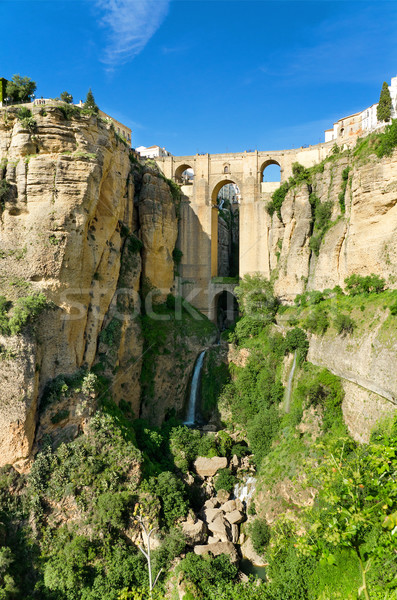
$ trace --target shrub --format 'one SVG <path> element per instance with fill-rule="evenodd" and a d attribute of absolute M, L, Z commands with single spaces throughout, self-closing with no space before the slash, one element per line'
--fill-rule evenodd
<path fill-rule="evenodd" d="M 373 274 L 368 276 L 364 276 L 353 274 L 345 279 L 346 288 L 351 296 L 354 296 L 359 294 L 378 293 L 382 292 L 385 287 L 385 280 L 377 275 Z"/>
<path fill-rule="evenodd" d="M 238 301 L 240 310 L 243 314 L 255 319 L 266 321 L 272 321 L 277 311 L 279 305 L 279 301 L 273 294 L 273 287 L 269 280 L 268 280 L 258 273 L 254 274 L 246 274 L 234 291 Z"/>
<path fill-rule="evenodd" d="M 397 301 L 392 305 L 390 307 L 390 311 L 391 315 L 396 316 L 397 316 Z"/>
<path fill-rule="evenodd" d="M 332 201 L 327 201 L 318 203 L 317 203 L 315 211 L 315 226 L 319 229 L 323 229 L 329 225 L 329 221 L 331 217 L 332 213 Z"/>
<path fill-rule="evenodd" d="M 309 344 L 306 333 L 300 328 L 296 327 L 287 332 L 285 340 L 285 353 L 291 352 L 298 351 L 299 361 L 300 363 L 304 361 L 306 357 L 309 348 Z"/>
<path fill-rule="evenodd" d="M 178 566 L 178 572 L 182 572 L 187 580 L 196 586 L 200 592 L 205 594 L 209 586 L 225 582 L 232 581 L 236 578 L 239 568 L 231 564 L 229 556 L 224 554 L 214 557 L 207 555 L 203 557 L 190 552 L 181 562 Z M 191 598 L 197 598 L 196 594 Z"/>
<path fill-rule="evenodd" d="M 270 529 L 265 519 L 256 518 L 248 527 L 248 531 L 254 550 L 260 555 L 262 554 L 269 543 L 271 534 L 270 533 Z"/>
<path fill-rule="evenodd" d="M 51 421 L 54 424 L 56 424 L 68 418 L 70 411 L 66 409 L 58 411 L 55 415 L 52 416 Z"/>
<path fill-rule="evenodd" d="M 58 109 L 62 114 L 66 120 L 71 120 L 72 117 L 79 117 L 81 113 L 81 109 L 80 108 L 76 106 L 67 105 L 65 106 L 59 106 Z"/>
<path fill-rule="evenodd" d="M 327 330 L 329 325 L 328 314 L 325 310 L 319 309 L 314 310 L 308 315 L 303 324 L 303 327 L 312 333 L 323 335 Z"/>
<path fill-rule="evenodd" d="M 43 293 L 40 293 L 35 295 L 31 295 L 18 299 L 13 309 L 13 313 L 9 320 L 10 333 L 13 335 L 20 333 L 27 324 L 33 322 L 48 305 L 46 297 Z"/>
<path fill-rule="evenodd" d="M 32 117 L 32 114 L 30 110 L 26 107 L 21 107 L 17 112 L 17 117 L 21 122 L 24 118 L 25 119 Z"/>
<path fill-rule="evenodd" d="M 273 192 L 271 202 L 267 205 L 266 209 L 269 215 L 271 216 L 276 212 L 280 220 L 282 220 L 281 213 L 281 208 L 289 189 L 289 184 L 285 181 L 278 189 Z"/>
<path fill-rule="evenodd" d="M 395 148 L 397 147 L 397 119 L 394 119 L 391 124 L 387 126 L 384 133 L 380 137 L 380 141 L 376 149 L 376 153 L 379 158 L 386 156 L 390 156 Z"/>
<path fill-rule="evenodd" d="M 179 265 L 181 262 L 183 256 L 183 252 L 178 248 L 174 248 L 173 252 L 172 253 L 172 257 L 175 264 L 175 265 Z"/>
<path fill-rule="evenodd" d="M 174 525 L 177 519 L 186 516 L 189 507 L 183 482 L 174 474 L 168 471 L 164 471 L 156 478 L 152 478 L 150 482 L 151 491 L 159 497 L 161 504 L 161 515 L 167 527 Z"/>
<path fill-rule="evenodd" d="M 247 425 L 247 434 L 250 446 L 254 454 L 255 463 L 259 464 L 262 460 L 269 452 L 274 438 L 275 438 L 280 426 L 280 419 L 277 406 L 272 406 L 269 408 L 263 410 L 254 417 Z"/>
<path fill-rule="evenodd" d="M 217 492 L 222 489 L 226 490 L 228 492 L 232 492 L 237 482 L 236 478 L 227 467 L 219 470 L 217 475 L 215 481 L 214 487 Z"/>
<path fill-rule="evenodd" d="M 355 324 L 352 318 L 348 315 L 341 313 L 339 313 L 334 320 L 334 325 L 337 330 L 339 335 L 344 334 L 349 334 L 353 333 L 354 328 Z"/>

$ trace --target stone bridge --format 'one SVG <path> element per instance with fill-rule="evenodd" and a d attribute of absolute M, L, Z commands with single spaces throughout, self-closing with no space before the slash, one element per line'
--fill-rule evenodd
<path fill-rule="evenodd" d="M 292 163 L 298 162 L 306 167 L 310 167 L 326 158 L 334 143 L 330 142 L 304 148 L 268 152 L 260 151 L 225 154 L 209 154 L 178 157 L 174 156 L 160 157 L 155 159 L 164 175 L 180 184 L 184 195 L 182 205 L 178 246 L 183 253 L 180 268 L 179 293 L 212 320 L 216 320 L 218 298 L 223 291 L 231 293 L 231 283 L 214 281 L 218 274 L 218 213 L 217 198 L 222 187 L 233 182 L 240 189 L 239 210 L 239 276 L 259 272 L 269 279 L 270 275 L 269 252 L 269 237 L 271 220 L 265 208 L 275 189 L 292 175 Z M 263 183 L 264 170 L 270 165 L 280 165 L 280 181 Z M 195 177 L 187 184 L 183 186 L 182 174 L 188 169 L 192 169 Z"/>

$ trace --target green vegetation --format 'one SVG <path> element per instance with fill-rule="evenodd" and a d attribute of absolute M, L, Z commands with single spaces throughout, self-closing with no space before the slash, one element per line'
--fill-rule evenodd
<path fill-rule="evenodd" d="M 26 103 L 31 102 L 31 98 L 36 90 L 36 83 L 29 78 L 25 76 L 23 77 L 18 74 L 15 74 L 10 81 L 7 82 L 6 89 L 6 94 L 10 99 L 11 103 L 24 102 Z"/>
<path fill-rule="evenodd" d="M 391 117 L 392 102 L 388 84 L 384 81 L 381 90 L 379 102 L 377 108 L 377 119 L 382 122 L 383 121 L 389 121 Z"/>
<path fill-rule="evenodd" d="M 88 92 L 87 93 L 86 99 L 84 103 L 83 114 L 90 114 L 90 115 L 98 113 L 99 109 L 95 101 L 91 88 L 90 88 Z"/>
<path fill-rule="evenodd" d="M 292 166 L 293 175 L 289 178 L 288 182 L 284 182 L 272 195 L 272 199 L 266 208 L 268 213 L 272 216 L 276 212 L 280 220 L 282 220 L 281 215 L 281 207 L 289 190 L 298 185 L 305 183 L 310 183 L 311 179 L 311 171 L 296 162 Z"/>
<path fill-rule="evenodd" d="M 314 213 L 314 225 L 313 234 L 310 240 L 310 248 L 318 257 L 321 244 L 325 234 L 331 226 L 332 206 L 332 202 L 330 201 L 320 202 L 315 194 L 310 194 L 310 201 L 312 208 L 312 213 Z"/>
<path fill-rule="evenodd" d="M 348 182 L 349 174 L 349 173 L 351 169 L 350 167 L 346 167 L 342 172 L 342 187 L 341 191 L 338 196 L 341 212 L 344 213 L 345 211 L 345 196 Z"/>
<path fill-rule="evenodd" d="M 19 109 L 18 108 L 17 116 L 24 128 L 25 128 L 31 131 L 34 131 L 37 125 L 36 121 L 33 117 L 31 112 L 28 108 L 24 107 L 23 107 Z"/>
<path fill-rule="evenodd" d="M 142 364 L 141 376 L 142 394 L 144 401 L 153 406 L 154 382 L 154 372 L 156 357 L 160 355 L 173 353 L 174 361 L 174 369 L 182 375 L 185 368 L 184 354 L 185 348 L 184 339 L 189 336 L 195 336 L 203 341 L 203 346 L 208 339 L 215 334 L 215 326 L 203 315 L 182 298 L 169 295 L 165 304 L 151 304 L 150 297 L 156 298 L 156 290 L 144 290 L 143 298 L 146 313 L 141 318 L 142 330 L 145 343 Z"/>
<path fill-rule="evenodd" d="M 69 93 L 66 91 L 65 91 L 60 94 L 60 99 L 64 102 L 68 104 L 72 104 L 73 102 L 73 96 Z"/>
<path fill-rule="evenodd" d="M 232 492 L 237 481 L 236 477 L 231 473 L 230 469 L 226 468 L 219 470 L 215 480 L 215 489 L 217 492 L 222 489 L 228 492 Z"/>
<path fill-rule="evenodd" d="M 7 300 L 4 296 L 0 296 L 0 332 L 6 335 L 18 335 L 29 324 L 33 324 L 42 311 L 49 306 L 46 297 L 41 293 L 18 298 L 14 303 Z"/>
<path fill-rule="evenodd" d="M 260 555 L 263 554 L 270 541 L 271 534 L 269 526 L 265 519 L 256 518 L 249 526 L 248 529 L 254 550 Z"/>
<path fill-rule="evenodd" d="M 5 204 L 9 196 L 11 185 L 9 182 L 4 179 L 3 178 L 0 182 L 0 215 L 5 208 Z"/>
<path fill-rule="evenodd" d="M 205 419 L 209 419 L 212 413 L 216 408 L 218 399 L 222 389 L 229 379 L 229 372 L 227 364 L 223 361 L 222 361 L 217 348 L 211 348 L 207 351 L 202 372 L 201 387 L 201 402 L 200 411 Z"/>
<path fill-rule="evenodd" d="M 373 274 L 366 276 L 362 276 L 354 274 L 345 279 L 346 288 L 348 292 L 351 296 L 355 296 L 361 294 L 379 293 L 383 291 L 385 287 L 385 280 L 377 275 Z"/>
<path fill-rule="evenodd" d="M 61 105 L 57 107 L 57 110 L 60 111 L 66 120 L 70 120 L 73 118 L 79 118 L 82 112 L 82 109 L 76 106 L 71 105 L 67 104 L 68 105 Z"/>
<path fill-rule="evenodd" d="M 385 127 L 385 131 L 382 133 L 373 133 L 361 139 L 357 140 L 354 150 L 354 157 L 358 159 L 365 159 L 374 153 L 379 158 L 391 155 L 397 146 L 397 119 L 393 119 L 391 123 Z"/>

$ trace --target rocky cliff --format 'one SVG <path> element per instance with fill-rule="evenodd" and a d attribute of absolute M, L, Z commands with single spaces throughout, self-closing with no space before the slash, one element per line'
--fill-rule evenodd
<path fill-rule="evenodd" d="M 275 292 L 284 299 L 291 302 L 295 295 L 305 290 L 322 290 L 339 285 L 343 287 L 345 278 L 354 273 L 364 275 L 375 273 L 387 279 L 390 286 L 397 287 L 397 152 L 391 156 L 379 159 L 374 155 L 360 159 L 349 153 L 327 160 L 312 174 L 310 185 L 304 184 L 291 187 L 281 207 L 281 220 L 274 214 L 269 225 L 269 265 L 276 275 Z M 314 196 L 318 204 L 327 204 L 331 212 L 322 230 L 316 231 L 316 225 L 313 221 L 313 200 Z M 316 236 L 316 244 L 309 242 Z"/>
<path fill-rule="evenodd" d="M 290 188 L 281 207 L 281 219 L 274 213 L 269 228 L 270 251 L 269 261 L 272 268 L 276 294 L 289 303 L 297 294 L 312 290 L 329 290 L 337 286 L 345 287 L 345 278 L 353 274 L 368 275 L 374 273 L 385 279 L 387 288 L 395 290 L 397 283 L 397 152 L 379 160 L 374 154 L 361 157 L 350 151 L 327 160 L 313 170 L 308 180 Z M 323 307 L 331 324 L 338 313 L 343 312 L 351 317 L 355 325 L 353 333 L 341 335 L 331 325 L 323 335 L 311 334 L 308 360 L 319 366 L 327 368 L 342 379 L 345 390 L 343 408 L 345 419 L 353 436 L 359 441 L 368 441 L 371 430 L 376 422 L 396 409 L 397 385 L 395 365 L 397 354 L 397 340 L 396 319 L 391 315 L 390 308 L 393 298 L 374 298 L 355 303 L 341 303 L 335 298 Z M 281 315 L 278 321 L 282 324 L 287 315 Z"/>
<path fill-rule="evenodd" d="M 37 407 L 46 384 L 61 374 L 75 373 L 80 368 L 89 369 L 96 364 L 109 376 L 114 400 L 128 402 L 137 416 L 140 410 L 140 380 L 143 346 L 139 316 L 141 311 L 139 294 L 143 281 L 159 302 L 172 290 L 174 279 L 173 251 L 178 231 L 175 203 L 167 182 L 154 171 L 136 163 L 122 140 L 115 134 L 112 124 L 94 115 L 86 115 L 77 109 L 71 114 L 58 106 L 44 109 L 34 108 L 32 118 L 18 119 L 17 110 L 9 109 L 0 115 L 0 296 L 4 296 L 2 317 L 11 318 L 19 298 L 36 297 L 39 292 L 45 293 L 48 305 L 37 321 L 14 335 L 3 327 L 0 339 L 0 463 L 5 464 L 28 456 L 33 443 L 37 421 Z"/>

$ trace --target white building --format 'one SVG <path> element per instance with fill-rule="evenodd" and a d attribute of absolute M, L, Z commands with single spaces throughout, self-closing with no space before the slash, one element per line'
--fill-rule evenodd
<path fill-rule="evenodd" d="M 241 194 L 239 189 L 237 185 L 233 183 L 231 183 L 223 186 L 220 190 L 218 194 L 218 200 L 227 200 L 232 203 L 240 203 L 241 199 Z"/>
<path fill-rule="evenodd" d="M 141 157 L 148 158 L 155 158 L 159 157 L 172 156 L 172 154 L 164 148 L 159 147 L 161 146 L 153 145 L 155 146 L 147 147 L 141 146 L 135 149 L 140 155 Z"/>
<path fill-rule="evenodd" d="M 384 126 L 384 122 L 379 122 L 377 118 L 377 112 L 378 102 L 362 111 L 340 119 L 335 123 L 331 129 L 325 131 L 325 142 L 341 139 L 346 139 L 353 136 L 356 137 L 360 135 L 367 134 L 375 130 L 380 127 Z M 397 77 L 392 78 L 389 88 L 392 103 L 391 116 L 392 119 L 397 118 Z"/>

